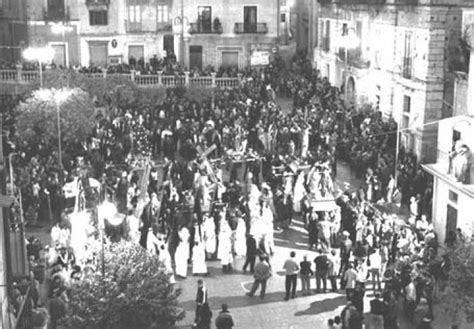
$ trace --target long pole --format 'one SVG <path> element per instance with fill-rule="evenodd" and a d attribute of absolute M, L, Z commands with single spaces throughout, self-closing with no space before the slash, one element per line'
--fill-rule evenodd
<path fill-rule="evenodd" d="M 345 52 L 344 59 L 345 67 L 344 65 L 345 70 L 344 79 L 344 103 L 346 107 L 347 105 L 348 98 L 347 95 L 347 90 L 348 72 L 348 49 L 346 44 L 344 48 Z"/>
<path fill-rule="evenodd" d="M 181 25 L 180 44 L 180 57 L 181 65 L 184 66 L 184 0 L 181 0 Z"/>
<path fill-rule="evenodd" d="M 396 146 L 395 161 L 394 176 L 395 186 L 397 189 L 398 185 L 398 162 L 399 158 L 400 140 L 400 135 L 401 131 L 400 127 L 402 122 L 402 115 L 399 115 L 399 119 L 397 123 L 397 127 Z"/>
<path fill-rule="evenodd" d="M 40 82 L 40 86 L 42 89 L 43 85 L 43 79 L 42 64 L 40 60 L 38 61 L 39 63 L 39 68 Z"/>
<path fill-rule="evenodd" d="M 60 181 L 62 187 L 63 181 L 63 170 L 62 151 L 61 133 L 60 120 L 60 107 L 59 103 L 56 103 L 57 113 L 57 119 L 58 139 L 58 146 L 59 156 L 58 154 L 60 169 L 61 170 L 60 177 Z"/>

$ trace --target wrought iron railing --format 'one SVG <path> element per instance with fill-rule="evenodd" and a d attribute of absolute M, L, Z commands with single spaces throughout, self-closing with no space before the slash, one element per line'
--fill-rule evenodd
<path fill-rule="evenodd" d="M 216 25 L 211 22 L 199 21 L 198 21 L 194 23 L 190 23 L 190 27 L 189 32 L 191 34 L 219 34 L 223 32 L 221 24 L 217 25 Z"/>
<path fill-rule="evenodd" d="M 247 34 L 251 33 L 262 34 L 268 33 L 268 28 L 266 23 L 235 23 L 234 29 L 234 33 L 239 34 Z"/>

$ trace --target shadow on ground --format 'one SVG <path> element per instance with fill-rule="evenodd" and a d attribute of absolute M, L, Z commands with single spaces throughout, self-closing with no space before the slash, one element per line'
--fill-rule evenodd
<path fill-rule="evenodd" d="M 345 303 L 347 297 L 343 296 L 338 296 L 331 299 L 319 300 L 315 301 L 310 304 L 309 308 L 303 311 L 297 312 L 293 315 L 298 316 L 315 315 L 327 312 L 331 312 L 333 311 Z"/>

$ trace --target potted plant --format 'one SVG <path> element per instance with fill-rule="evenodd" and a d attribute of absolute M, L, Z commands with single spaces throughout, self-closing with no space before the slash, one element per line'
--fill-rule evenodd
<path fill-rule="evenodd" d="M 33 329 L 47 329 L 48 324 L 49 320 L 49 314 L 46 308 L 37 308 L 32 311 L 32 321 Z"/>

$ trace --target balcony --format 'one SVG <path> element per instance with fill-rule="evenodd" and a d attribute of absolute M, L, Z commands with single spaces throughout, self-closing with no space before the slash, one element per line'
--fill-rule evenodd
<path fill-rule="evenodd" d="M 43 12 L 43 17 L 44 21 L 51 22 L 65 21 L 69 21 L 69 12 L 68 8 L 63 8 L 61 9 L 57 9 L 53 10 L 49 9 L 44 9 Z"/>
<path fill-rule="evenodd" d="M 412 63 L 412 58 L 410 57 L 405 57 L 403 58 L 402 73 L 402 77 L 406 79 L 411 79 L 412 77 L 413 70 Z"/>
<path fill-rule="evenodd" d="M 159 32 L 171 32 L 172 30 L 172 24 L 168 23 L 162 23 L 158 22 L 156 26 L 156 31 Z"/>
<path fill-rule="evenodd" d="M 89 9 L 100 10 L 108 10 L 109 4 L 110 4 L 110 0 L 86 0 L 86 4 Z"/>
<path fill-rule="evenodd" d="M 125 21 L 126 27 L 126 32 L 130 33 L 145 32 L 143 31 L 142 30 L 142 23 L 140 22 L 131 22 L 127 20 Z"/>
<path fill-rule="evenodd" d="M 347 62 L 348 66 L 354 67 L 356 68 L 365 69 L 370 67 L 370 61 L 363 58 L 360 47 L 355 49 L 348 49 L 347 52 Z M 341 61 L 345 62 L 345 49 L 341 47 L 338 52 L 338 56 Z"/>
<path fill-rule="evenodd" d="M 146 33 L 165 32 L 172 31 L 172 25 L 168 23 L 154 23 L 148 24 L 141 22 L 132 22 L 128 20 L 125 20 L 125 28 L 127 33 Z"/>
<path fill-rule="evenodd" d="M 195 23 L 190 23 L 190 27 L 189 32 L 191 34 L 220 34 L 223 32 L 222 27 L 220 24 L 213 24 L 209 22 L 205 22 L 199 21 Z"/>
<path fill-rule="evenodd" d="M 264 34 L 268 33 L 268 28 L 266 23 L 252 23 L 254 24 L 246 23 L 235 23 L 234 29 L 234 33 L 239 34 Z"/>

